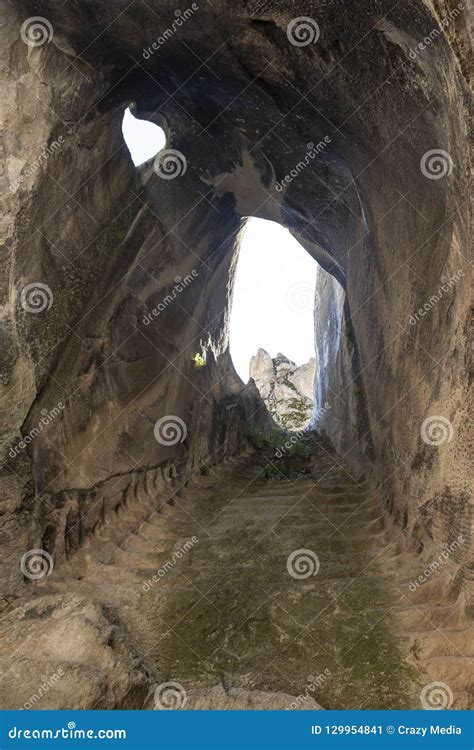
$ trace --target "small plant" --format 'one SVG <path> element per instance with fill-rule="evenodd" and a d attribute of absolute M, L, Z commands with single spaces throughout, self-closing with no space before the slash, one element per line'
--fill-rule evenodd
<path fill-rule="evenodd" d="M 196 368 L 199 369 L 203 368 L 206 364 L 206 362 L 205 357 L 201 354 L 199 353 L 195 353 L 192 359 Z"/>
<path fill-rule="evenodd" d="M 200 474 L 203 476 L 208 476 L 210 471 L 209 466 L 208 468 L 207 464 L 203 464 L 200 468 Z"/>
<path fill-rule="evenodd" d="M 267 464 L 264 468 L 263 475 L 264 479 L 269 480 L 282 478 L 282 474 L 277 467 L 272 464 Z"/>
<path fill-rule="evenodd" d="M 254 425 L 250 425 L 244 432 L 244 436 L 253 448 L 257 450 L 262 448 L 264 444 L 263 436 L 260 430 Z"/>
<path fill-rule="evenodd" d="M 310 457 L 312 453 L 310 446 L 306 442 L 302 441 L 299 441 L 293 444 L 292 444 L 289 450 L 289 456 L 296 457 L 305 459 Z"/>
<path fill-rule="evenodd" d="M 274 450 L 281 448 L 285 441 L 285 432 L 281 430 L 277 429 L 273 429 L 270 434 L 268 438 L 268 443 L 270 447 Z"/>

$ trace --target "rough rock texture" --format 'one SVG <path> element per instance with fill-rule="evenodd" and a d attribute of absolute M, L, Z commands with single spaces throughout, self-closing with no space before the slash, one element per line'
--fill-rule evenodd
<path fill-rule="evenodd" d="M 115 521 L 78 551 L 73 564 L 81 579 L 64 565 L 29 589 L 32 600 L 13 609 L 0 620 L 1 667 L 0 706 L 7 707 L 202 709 L 419 708 L 422 687 L 440 679 L 450 685 L 455 709 L 472 706 L 473 686 L 468 656 L 472 654 L 472 628 L 450 592 L 455 563 L 447 557 L 437 569 L 428 557 L 407 552 L 392 535 L 390 518 L 362 478 L 354 479 L 333 453 L 309 436 L 312 449 L 305 460 L 297 456 L 276 458 L 270 447 L 218 464 L 207 476 L 197 475 L 185 486 L 177 485 L 168 500 L 149 501 L 145 521 L 134 503 L 120 510 Z M 276 462 L 281 478 L 265 479 L 268 462 Z M 425 581 L 413 584 L 425 569 Z"/>
<path fill-rule="evenodd" d="M 274 359 L 262 348 L 251 358 L 249 370 L 250 378 L 254 381 L 263 400 L 270 414 L 277 423 L 285 429 L 297 431 L 305 429 L 309 426 L 313 415 L 313 404 L 315 373 L 315 360 L 311 359 L 308 363 L 298 366 L 279 352 Z"/>
<path fill-rule="evenodd" d="M 153 674 L 135 650 L 112 608 L 92 602 L 76 594 L 72 597 L 57 595 L 42 596 L 12 610 L 1 622 L 0 631 L 1 654 L 0 658 L 1 684 L 1 709 L 35 708 L 88 709 L 142 708 L 149 692 Z"/>
<path fill-rule="evenodd" d="M 321 708 L 311 696 L 307 696 L 303 701 L 295 703 L 298 697 L 282 693 L 270 693 L 256 690 L 250 691 L 237 688 L 225 689 L 219 685 L 207 690 L 202 690 L 190 695 L 186 705 L 186 709 L 203 710 L 300 710 L 321 710 Z M 294 702 L 296 707 L 291 707 Z"/>
<path fill-rule="evenodd" d="M 395 520 L 419 541 L 452 537 L 467 527 L 466 317 L 468 306 L 465 85 L 458 61 L 462 42 L 453 49 L 449 38 L 464 38 L 462 17 L 423 51 L 416 46 L 437 25 L 437 15 L 424 3 L 401 2 L 392 12 L 389 2 L 342 11 L 335 2 L 312 8 L 321 31 L 318 42 L 302 48 L 290 43 L 285 30 L 295 11 L 292 3 L 222 3 L 217 13 L 207 5 L 191 16 L 157 53 L 143 54 L 175 12 L 171 2 L 101 4 L 48 1 L 40 8 L 55 30 L 51 42 L 33 48 L 23 43 L 19 32 L 22 21 L 37 10 L 35 3 L 11 3 L 2 33 L 7 95 L 2 99 L 7 211 L 2 224 L 5 245 L 3 326 L 4 455 L 37 425 L 43 409 L 50 410 L 64 397 L 65 408 L 29 447 L 6 466 L 2 497 L 15 514 L 14 538 L 24 547 L 45 539 L 61 551 L 68 492 L 75 508 L 95 505 L 94 492 L 118 476 L 175 461 L 176 447 L 158 446 L 152 435 L 157 418 L 175 413 L 190 426 L 180 461 L 197 464 L 216 448 L 213 429 L 226 393 L 227 302 L 237 235 L 243 217 L 252 214 L 281 221 L 345 288 L 344 345 L 337 382 L 350 384 L 326 414 L 354 465 L 368 458 Z M 188 169 L 176 179 L 163 180 L 150 168 L 141 168 L 139 181 L 121 139 L 120 124 L 124 105 L 135 100 L 137 113 L 165 125 L 169 146 L 184 153 Z M 52 305 L 39 314 L 27 313 L 19 303 L 25 283 L 47 283 L 55 297 Z M 423 419 L 440 414 L 452 422 L 454 438 L 439 448 L 419 438 Z M 441 179 L 427 179 L 419 165 L 425 153 L 437 147 L 449 153 L 454 168 Z M 465 275 L 417 325 L 410 326 L 409 317 L 459 268 Z M 193 269 L 199 276 L 147 326 L 144 318 Z M 305 156 L 308 142 L 319 144 L 328 135 L 329 142 L 282 191 L 275 188 Z M 208 366 L 197 373 L 190 358 L 202 347 L 208 349 Z M 62 136 L 65 143 L 38 164 L 41 147 Z"/>
<path fill-rule="evenodd" d="M 0 30 L 2 79 L 0 151 L 0 185 L 5 198 L 1 222 L 0 395 L 2 406 L 0 491 L 2 588 L 9 603 L 26 595 L 19 562 L 26 549 L 40 546 L 53 556 L 57 570 L 77 574 L 75 557 L 93 536 L 105 533 L 130 505 L 138 517 L 167 493 L 169 483 L 240 450 L 246 425 L 253 422 L 265 432 L 269 422 L 257 391 L 242 388 L 228 357 L 227 324 L 239 230 L 249 214 L 282 222 L 345 291 L 339 350 L 328 357 L 335 364 L 318 399 L 331 404 L 319 421 L 354 470 L 365 467 L 402 547 L 424 556 L 463 535 L 466 541 L 452 557 L 453 572 L 446 591 L 460 619 L 467 615 L 471 513 L 469 502 L 468 336 L 469 286 L 467 99 L 468 35 L 465 11 L 442 26 L 443 13 L 454 10 L 453 0 L 301 3 L 290 0 L 226 0 L 201 7 L 155 48 L 148 49 L 175 20 L 176 3 L 169 0 L 83 0 L 12 0 L 5 6 Z M 181 151 L 179 175 L 167 180 L 149 163 L 136 172 L 121 138 L 121 120 L 127 104 L 134 103 L 136 113 L 165 127 L 168 148 Z M 310 46 L 295 45 L 287 34 L 289 21 L 305 13 L 316 20 L 320 34 Z M 43 44 L 27 45 L 21 24 L 40 13 L 55 32 Z M 154 439 L 156 421 L 167 416 L 179 417 L 177 442 Z M 419 432 L 427 418 L 440 419 L 444 441 Z M 29 284 L 42 284 L 40 302 L 26 297 Z M 428 153 L 441 149 L 441 175 Z M 193 356 L 205 352 L 206 365 L 196 369 Z M 328 299 L 320 309 L 335 309 Z"/>

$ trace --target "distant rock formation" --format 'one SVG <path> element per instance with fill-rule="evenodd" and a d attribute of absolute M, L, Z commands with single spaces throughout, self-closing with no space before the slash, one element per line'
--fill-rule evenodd
<path fill-rule="evenodd" d="M 292 430 L 301 430 L 309 426 L 313 408 L 315 365 L 314 357 L 307 363 L 299 366 L 280 353 L 273 359 L 266 350 L 260 348 L 250 361 L 249 375 L 254 381 L 272 417 L 281 427 Z"/>

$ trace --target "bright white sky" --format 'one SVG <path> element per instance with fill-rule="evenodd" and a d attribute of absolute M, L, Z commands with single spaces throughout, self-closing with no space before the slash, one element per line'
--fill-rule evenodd
<path fill-rule="evenodd" d="M 285 228 L 274 222 L 252 217 L 248 222 L 243 237 L 237 268 L 230 326 L 230 351 L 235 368 L 242 379 L 247 383 L 250 358 L 260 347 L 266 349 L 273 358 L 279 351 L 298 364 L 306 363 L 315 354 L 313 316 L 316 275 L 318 265 Z"/>
<path fill-rule="evenodd" d="M 261 347 L 265 349 L 274 357 L 279 351 L 300 365 L 306 362 L 315 354 L 313 312 L 316 276 L 318 265 L 285 228 L 274 222 L 253 218 L 248 221 L 243 237 L 237 269 L 230 325 L 230 351 L 235 368 L 244 382 L 248 381 L 250 357 Z M 127 108 L 123 122 L 123 134 L 135 165 L 139 165 L 152 157 L 166 145 L 164 131 L 153 123 L 136 119 Z"/>
<path fill-rule="evenodd" d="M 134 164 L 138 166 L 154 156 L 166 145 L 166 139 L 163 129 L 153 123 L 135 118 L 130 111 L 130 109 L 127 109 L 123 119 L 122 130 L 125 141 L 130 151 Z"/>

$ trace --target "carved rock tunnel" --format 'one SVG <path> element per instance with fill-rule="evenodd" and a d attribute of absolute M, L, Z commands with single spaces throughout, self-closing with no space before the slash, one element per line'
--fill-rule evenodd
<path fill-rule="evenodd" d="M 469 540 L 467 379 L 468 261 L 467 255 L 465 30 L 460 18 L 422 54 L 410 54 L 439 21 L 438 12 L 421 2 L 400 2 L 394 10 L 364 2 L 355 10 L 331 2 L 318 9 L 319 39 L 308 47 L 292 44 L 287 34 L 293 3 L 222 3 L 218 15 L 209 5 L 195 11 L 165 43 L 150 48 L 150 24 L 166 25 L 175 12 L 170 2 L 105 4 L 100 13 L 90 4 L 46 0 L 40 10 L 54 27 L 54 36 L 43 46 L 29 46 L 18 36 L 23 20 L 37 11 L 35 2 L 13 2 L 6 37 L 5 169 L 6 205 L 3 229 L 6 258 L 3 275 L 1 390 L 4 405 L 2 495 L 5 543 L 2 586 L 15 598 L 31 591 L 17 562 L 27 549 L 42 548 L 54 557 L 55 570 L 67 577 L 90 538 L 113 525 L 120 508 L 131 507 L 139 520 L 155 490 L 148 479 L 158 474 L 160 491 L 193 475 L 202 464 L 217 465 L 241 452 L 249 420 L 265 434 L 270 425 L 257 392 L 237 379 L 228 352 L 228 316 L 239 231 L 246 216 L 272 219 L 287 228 L 325 271 L 318 279 L 318 311 L 327 333 L 319 351 L 318 400 L 330 404 L 317 425 L 351 473 L 365 476 L 398 548 L 423 557 L 463 536 Z M 130 103 L 138 116 L 164 128 L 168 142 L 162 157 L 135 170 L 122 139 L 120 118 Z M 460 618 L 466 616 L 467 542 L 452 555 L 452 584 L 439 595 L 453 601 Z M 177 415 L 187 427 L 181 442 L 169 444 L 155 440 L 154 425 L 163 415 Z M 26 309 L 21 290 L 40 281 L 49 294 L 40 315 Z M 45 424 L 24 451 L 13 447 L 60 403 L 60 413 Z M 142 690 L 129 685 L 115 705 L 142 705 Z M 190 279 L 177 305 L 163 305 L 178 279 Z M 429 171 L 433 150 L 444 159 L 442 176 Z M 424 306 L 448 279 L 448 290 L 435 306 Z M 449 432 L 442 444 L 425 431 L 439 427 Z M 196 369 L 191 358 L 203 350 L 207 366 Z M 341 318 L 339 286 L 346 290 Z M 37 161 L 44 144 L 49 144 L 45 159 Z"/>

